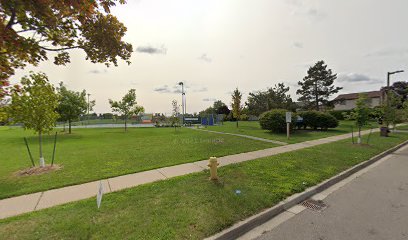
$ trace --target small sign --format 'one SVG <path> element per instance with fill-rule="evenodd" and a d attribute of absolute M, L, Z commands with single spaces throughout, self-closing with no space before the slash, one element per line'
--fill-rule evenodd
<path fill-rule="evenodd" d="M 101 180 L 99 183 L 99 186 L 97 196 L 97 206 L 99 210 L 101 204 L 103 193 L 103 185 Z"/>
<path fill-rule="evenodd" d="M 286 123 L 291 123 L 292 113 L 290 112 L 286 112 Z"/>

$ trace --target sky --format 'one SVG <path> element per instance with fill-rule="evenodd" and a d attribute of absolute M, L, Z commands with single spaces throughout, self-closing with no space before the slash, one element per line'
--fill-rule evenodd
<path fill-rule="evenodd" d="M 186 88 L 187 113 L 198 112 L 213 104 L 214 100 L 221 100 L 230 106 L 232 92 L 236 87 L 242 92 L 245 101 L 249 92 L 267 89 L 282 81 L 290 87 L 290 95 L 296 101 L 297 82 L 303 79 L 309 67 L 319 60 L 323 60 L 339 76 L 334 85 L 343 87 L 340 93 L 347 93 L 378 90 L 385 84 L 387 71 L 405 70 L 405 73 L 392 76 L 392 81 L 408 81 L 408 32 L 405 25 L 408 21 L 408 1 L 404 0 L 231 0 L 210 0 L 202 1 L 180 0 L 128 0 L 126 5 L 119 5 L 113 8 L 112 12 L 128 29 L 125 40 L 133 45 L 134 51 L 130 66 L 121 60 L 118 67 L 106 67 L 101 64 L 94 64 L 85 60 L 85 54 L 78 50 L 71 51 L 71 63 L 66 66 L 54 66 L 51 61 L 42 63 L 37 67 L 28 67 L 23 70 L 18 70 L 11 82 L 16 82 L 31 70 L 45 72 L 52 83 L 56 84 L 62 81 L 71 89 L 79 91 L 85 89 L 96 100 L 95 113 L 111 112 L 108 99 L 118 100 L 131 88 L 136 89 L 138 104 L 144 106 L 146 113 L 171 113 L 171 100 L 176 99 L 181 103 L 180 87 L 176 83 L 184 81 Z"/>

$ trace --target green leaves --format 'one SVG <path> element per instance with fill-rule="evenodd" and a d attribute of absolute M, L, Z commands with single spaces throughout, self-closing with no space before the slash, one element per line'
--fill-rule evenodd
<path fill-rule="evenodd" d="M 59 97 L 54 88 L 49 82 L 47 76 L 43 73 L 35 73 L 31 72 L 29 77 L 26 76 L 22 78 L 21 83 L 22 89 L 20 90 L 14 89 L 12 93 L 12 102 L 9 108 L 10 116 L 15 123 L 22 123 L 25 129 L 32 129 L 36 132 L 44 132 L 52 130 L 59 115 L 55 110 L 58 105 Z"/>
<path fill-rule="evenodd" d="M 302 81 L 297 82 L 302 89 L 298 89 L 296 93 L 300 95 L 299 101 L 304 102 L 307 108 L 312 109 L 319 110 L 319 106 L 327 106 L 329 102 L 328 100 L 331 95 L 336 93 L 343 88 L 339 87 L 336 87 L 333 85 L 335 80 L 337 79 L 337 74 L 333 74 L 331 69 L 327 69 L 327 66 L 324 61 L 319 61 L 312 67 L 310 67 L 306 75 Z"/>
<path fill-rule="evenodd" d="M 64 65 L 70 62 L 67 50 L 76 48 L 83 49 L 91 62 L 117 66 L 118 59 L 122 59 L 129 64 L 132 51 L 132 45 L 122 40 L 127 30 L 125 26 L 110 14 L 110 9 L 118 2 L 123 5 L 126 1 L 120 0 L 67 1 L 51 0 L 33 1 L 19 0 L 0 0 L 0 43 L 0 97 L 5 80 L 14 74 L 14 69 L 23 68 L 28 64 L 37 65 L 42 61 L 48 60 L 47 53 L 51 51 L 58 53 L 53 62 L 58 65 Z"/>
<path fill-rule="evenodd" d="M 125 122 L 126 122 L 129 116 L 140 114 L 138 113 L 144 112 L 144 108 L 142 106 L 138 106 L 137 104 L 136 97 L 136 90 L 134 89 L 130 89 L 128 93 L 123 96 L 121 101 L 114 101 L 110 99 L 109 98 L 109 102 L 111 106 L 113 112 L 117 112 L 121 114 L 125 117 Z"/>

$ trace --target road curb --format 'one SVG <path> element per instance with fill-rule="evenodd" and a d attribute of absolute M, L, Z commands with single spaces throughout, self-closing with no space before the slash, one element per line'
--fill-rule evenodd
<path fill-rule="evenodd" d="M 408 145 L 408 140 L 377 155 L 365 161 L 360 163 L 349 169 L 344 171 L 333 177 L 315 186 L 311 187 L 307 189 L 303 192 L 295 194 L 282 201 L 276 205 L 239 223 L 207 239 L 224 240 L 236 239 L 253 229 L 259 226 L 268 221 L 274 217 L 296 205 L 302 202 L 316 194 L 321 192 L 326 189 L 343 180 L 355 173 L 371 165 L 386 156 L 390 154 L 407 145 Z"/>

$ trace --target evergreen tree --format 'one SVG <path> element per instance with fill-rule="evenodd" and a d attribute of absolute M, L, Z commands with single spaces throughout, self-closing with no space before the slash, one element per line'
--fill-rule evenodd
<path fill-rule="evenodd" d="M 303 81 L 299 81 L 298 83 L 301 88 L 297 90 L 297 94 L 302 96 L 298 100 L 304 104 L 306 108 L 311 109 L 320 110 L 320 106 L 328 106 L 329 102 L 329 97 L 334 94 L 339 92 L 343 88 L 339 87 L 336 87 L 333 85 L 335 80 L 337 79 L 337 74 L 333 74 L 332 70 L 327 68 L 324 61 L 318 61 L 314 66 L 310 67 L 307 73 L 307 76 L 304 77 Z"/>
<path fill-rule="evenodd" d="M 242 103 L 242 94 L 237 88 L 233 91 L 232 96 L 232 102 L 231 104 L 233 117 L 236 119 L 236 125 L 238 128 L 238 122 L 240 118 L 243 107 L 241 101 Z"/>

